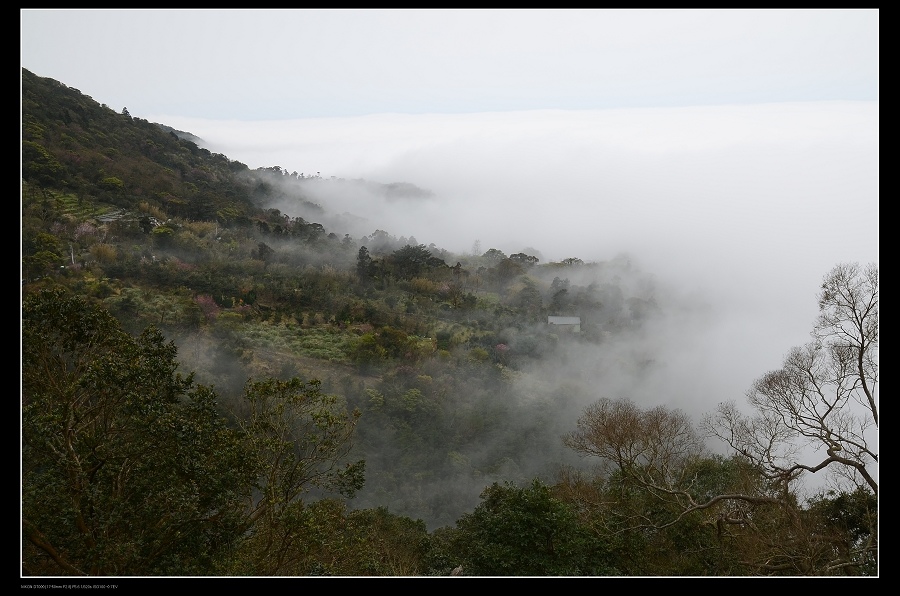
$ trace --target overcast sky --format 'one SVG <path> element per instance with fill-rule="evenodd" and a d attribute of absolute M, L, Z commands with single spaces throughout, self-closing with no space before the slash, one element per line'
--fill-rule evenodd
<path fill-rule="evenodd" d="M 365 216 L 372 227 L 456 251 L 496 247 L 509 254 L 533 246 L 548 259 L 604 260 L 626 251 L 643 268 L 686 293 L 705 296 L 718 310 L 716 328 L 677 339 L 667 336 L 682 376 L 658 384 L 692 386 L 703 405 L 741 397 L 754 378 L 779 365 L 789 348 L 807 341 L 816 312 L 815 296 L 824 273 L 841 261 L 878 262 L 879 10 L 21 10 L 21 64 L 39 76 L 53 78 L 115 109 L 199 135 L 208 148 L 254 167 L 277 165 L 300 173 L 416 184 L 435 193 L 433 200 L 399 206 L 359 197 L 334 198 L 327 208 Z"/>
<path fill-rule="evenodd" d="M 21 12 L 22 65 L 40 76 L 55 78 L 115 108 L 127 107 L 134 114 L 259 121 L 392 113 L 413 114 L 555 109 L 571 110 L 825 100 L 877 100 L 878 85 L 878 10 L 181 10 L 25 10 Z"/>

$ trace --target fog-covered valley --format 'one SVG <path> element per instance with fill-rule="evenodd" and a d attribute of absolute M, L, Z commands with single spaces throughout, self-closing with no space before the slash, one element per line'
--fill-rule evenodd
<path fill-rule="evenodd" d="M 330 10 L 22 9 L 22 34 L 22 392 L 22 576 L 423 576 L 878 575 L 879 17 L 877 10 Z"/>
<path fill-rule="evenodd" d="M 535 256 L 543 266 L 576 258 L 587 265 L 544 274 L 544 307 L 550 307 L 553 276 L 585 291 L 598 303 L 627 310 L 636 299 L 651 304 L 639 324 L 607 341 L 562 345 L 538 354 L 515 374 L 515 399 L 551 399 L 561 435 L 587 404 L 601 397 L 630 399 L 644 408 L 660 406 L 686 411 L 696 422 L 724 401 L 742 404 L 753 380 L 779 367 L 790 348 L 807 343 L 817 313 L 816 296 L 823 275 L 837 263 L 878 261 L 877 108 L 867 103 L 829 103 L 591 112 L 536 112 L 443 116 L 393 116 L 270 123 L 248 123 L 177 120 L 172 124 L 201 136 L 204 146 L 255 167 L 274 167 L 284 184 L 268 189 L 272 207 L 285 215 L 320 222 L 330 231 L 381 250 L 419 243 L 452 265 L 458 261 L 467 269 L 489 249 Z M 572 459 L 558 441 L 545 467 L 536 462 L 521 478 Z M 512 349 L 518 336 L 526 343 L 533 340 L 526 331 L 508 329 Z M 604 295 L 602 288 L 615 287 L 618 295 Z"/>
<path fill-rule="evenodd" d="M 723 399 L 740 399 L 754 377 L 779 365 L 788 348 L 805 342 L 817 312 L 815 295 L 823 275 L 838 262 L 878 260 L 878 113 L 875 104 L 827 101 L 823 103 L 696 108 L 454 115 L 385 116 L 249 123 L 176 119 L 172 124 L 201 136 L 208 147 L 254 167 L 280 166 L 285 172 L 314 178 L 302 185 L 305 196 L 325 209 L 317 218 L 334 232 L 359 238 L 380 231 L 462 255 L 495 248 L 506 253 L 538 254 L 542 264 L 574 257 L 590 263 L 626 258 L 680 305 L 647 342 L 667 355 L 656 360 L 676 382 L 644 382 L 642 401 L 671 404 L 698 412 Z M 288 216 L 316 217 L 291 200 L 272 204 Z M 388 193 L 386 185 L 402 182 L 424 191 L 420 194 Z M 655 385 L 668 387 L 667 395 L 656 394 Z"/>

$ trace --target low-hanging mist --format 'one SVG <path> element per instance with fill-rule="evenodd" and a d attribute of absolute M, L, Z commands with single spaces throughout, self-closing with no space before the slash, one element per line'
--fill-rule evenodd
<path fill-rule="evenodd" d="M 824 102 L 741 106 L 590 111 L 546 111 L 457 115 L 385 115 L 272 122 L 207 121 L 157 115 L 151 118 L 202 137 L 205 147 L 256 168 L 274 166 L 311 180 L 303 186 L 306 198 L 323 209 L 312 216 L 298 200 L 271 204 L 284 214 L 321 222 L 331 231 L 359 238 L 380 230 L 462 256 L 495 248 L 506 253 L 540 254 L 541 263 L 574 257 L 588 263 L 620 260 L 653 282 L 639 290 L 659 304 L 659 313 L 628 341 L 560 353 L 516 379 L 524 397 L 533 382 L 578 386 L 579 402 L 567 404 L 566 419 L 573 420 L 588 401 L 602 397 L 629 398 L 645 408 L 660 405 L 682 409 L 697 419 L 723 401 L 741 401 L 754 379 L 779 366 L 790 348 L 807 342 L 817 312 L 816 297 L 823 275 L 839 261 L 878 262 L 878 108 L 876 102 Z M 384 189 L 398 182 L 423 192 L 391 193 Z M 643 359 L 647 365 L 637 372 L 619 364 Z"/>

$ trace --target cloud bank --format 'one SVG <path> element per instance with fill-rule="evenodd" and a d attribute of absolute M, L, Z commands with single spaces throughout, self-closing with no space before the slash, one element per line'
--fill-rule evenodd
<path fill-rule="evenodd" d="M 360 237 L 379 229 L 461 254 L 496 248 L 510 254 L 534 249 L 545 263 L 576 256 L 586 262 L 611 260 L 624 253 L 637 268 L 655 279 L 670 305 L 679 305 L 626 349 L 646 352 L 654 364 L 640 375 L 614 375 L 616 353 L 574 354 L 568 363 L 599 396 L 632 398 L 644 406 L 669 405 L 698 417 L 722 401 L 741 401 L 754 379 L 779 366 L 790 348 L 807 342 L 817 313 L 816 296 L 823 276 L 840 261 L 878 262 L 879 124 L 878 102 L 819 102 L 736 106 L 585 111 L 539 111 L 458 115 L 388 115 L 267 122 L 212 121 L 161 117 L 156 120 L 203 137 L 206 147 L 255 168 L 277 165 L 290 172 L 345 180 L 349 183 L 311 185 L 311 198 L 331 214 L 354 214 L 352 229 L 334 231 Z M 352 180 L 413 184 L 431 194 L 405 198 L 370 192 Z M 293 217 L 291 204 L 276 206 Z"/>

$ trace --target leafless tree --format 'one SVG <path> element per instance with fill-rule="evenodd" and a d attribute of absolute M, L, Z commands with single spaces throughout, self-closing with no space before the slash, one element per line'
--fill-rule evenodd
<path fill-rule="evenodd" d="M 692 512 L 705 511 L 718 523 L 743 523 L 746 511 L 755 506 L 775 504 L 777 499 L 752 487 L 752 479 L 744 486 L 724 494 L 709 494 L 697 485 L 702 462 L 711 458 L 689 417 L 681 411 L 658 407 L 644 411 L 629 401 L 604 398 L 587 407 L 577 424 L 577 429 L 563 439 L 567 446 L 584 455 L 598 457 L 607 470 L 620 474 L 623 479 L 639 488 L 654 502 L 667 505 L 668 515 L 652 519 L 640 511 L 634 513 L 624 527 L 651 527 L 660 529 L 673 525 Z"/>
<path fill-rule="evenodd" d="M 873 263 L 861 270 L 858 264 L 839 264 L 825 276 L 818 298 L 820 312 L 809 344 L 790 350 L 781 369 L 767 373 L 754 383 L 746 397 L 755 414 L 745 416 L 734 403 L 724 403 L 704 421 L 704 428 L 754 463 L 772 480 L 787 484 L 805 474 L 829 469 L 836 477 L 863 483 L 877 495 L 878 361 L 878 269 Z"/>
<path fill-rule="evenodd" d="M 704 419 L 699 429 L 725 442 L 733 452 L 722 463 L 720 481 L 710 486 L 708 462 L 718 462 L 705 451 L 702 437 L 682 412 L 660 407 L 644 411 L 628 401 L 603 399 L 585 409 L 576 429 L 564 439 L 567 445 L 583 455 L 594 456 L 645 497 L 633 507 L 623 507 L 614 494 L 598 492 L 576 477 L 565 483 L 573 498 L 589 510 L 606 512 L 594 518 L 612 521 L 619 532 L 640 529 L 663 530 L 697 512 L 714 531 L 719 544 L 744 568 L 758 574 L 835 575 L 877 572 L 877 529 L 853 503 L 869 502 L 864 491 L 871 491 L 877 517 L 878 343 L 878 271 L 875 265 L 840 264 L 825 276 L 818 298 L 820 311 L 809 345 L 792 349 L 780 369 L 763 375 L 750 388 L 747 398 L 753 413 L 746 415 L 734 402 L 724 403 Z M 804 505 L 798 491 L 802 475 L 827 470 L 835 472 L 838 490 Z M 850 531 L 816 515 L 828 504 L 844 508 L 841 514 L 855 519 L 856 527 Z M 607 531 L 614 526 L 602 522 L 599 530 Z"/>

